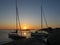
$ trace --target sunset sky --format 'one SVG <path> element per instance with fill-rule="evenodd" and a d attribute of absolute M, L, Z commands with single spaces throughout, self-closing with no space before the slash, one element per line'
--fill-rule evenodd
<path fill-rule="evenodd" d="M 25 28 L 32 29 L 36 29 L 40 28 L 41 22 L 41 0 L 17 0 L 18 2 L 18 11 L 21 25 L 22 28 L 27 27 Z M 15 28 L 16 24 L 15 26 L 16 22 L 16 4 L 15 0 L 0 0 L 0 29 L 15 29 Z M 60 0 L 42 0 L 43 9 L 43 13 L 45 16 L 49 27 L 54 27 L 52 28 L 60 27 Z M 44 27 L 46 27 L 45 22 L 44 23 Z"/>

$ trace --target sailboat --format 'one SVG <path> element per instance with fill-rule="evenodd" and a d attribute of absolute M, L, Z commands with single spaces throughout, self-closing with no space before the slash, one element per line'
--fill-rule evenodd
<path fill-rule="evenodd" d="M 19 15 L 18 14 L 17 0 L 16 0 L 16 29 L 15 32 L 12 32 L 8 34 L 9 35 L 9 38 L 13 39 L 13 40 L 23 39 L 23 38 L 26 38 L 21 35 L 18 34 L 18 31 L 19 29 L 18 29 L 18 23 L 19 23 L 20 29 L 21 30 L 21 25 L 20 26 Z M 22 32 L 20 31 L 22 33 Z M 18 21 L 19 21 L 19 22 Z"/>
<path fill-rule="evenodd" d="M 31 37 L 33 38 L 40 39 L 46 41 L 46 39 L 48 36 L 48 32 L 46 31 L 44 31 L 43 26 L 43 15 L 45 19 L 44 19 L 47 27 L 47 31 L 49 27 L 48 28 L 47 22 L 45 17 L 42 13 L 43 13 L 42 6 L 42 5 L 41 3 L 41 29 L 37 30 L 35 33 L 31 33 Z"/>

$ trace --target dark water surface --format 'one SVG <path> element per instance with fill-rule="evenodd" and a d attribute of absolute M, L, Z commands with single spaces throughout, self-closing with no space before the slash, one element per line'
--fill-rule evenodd
<path fill-rule="evenodd" d="M 15 30 L 0 30 L 0 45 L 6 43 L 13 41 L 12 39 L 8 38 L 8 34 L 12 32 L 15 32 Z M 30 31 L 22 31 L 22 36 L 26 36 L 28 38 L 31 36 L 29 32 Z M 20 35 L 20 31 L 18 31 L 19 36 Z M 36 32 L 32 30 L 31 30 L 31 32 Z M 27 34 L 24 34 L 25 33 Z"/>
<path fill-rule="evenodd" d="M 8 34 L 13 31 L 15 30 L 0 30 L 0 45 L 11 41 L 14 41 L 8 38 Z"/>

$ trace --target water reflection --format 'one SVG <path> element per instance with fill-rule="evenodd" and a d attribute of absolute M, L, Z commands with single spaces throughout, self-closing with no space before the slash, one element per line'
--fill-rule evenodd
<path fill-rule="evenodd" d="M 30 38 L 31 36 L 31 35 L 30 31 L 19 31 L 18 34 L 27 38 Z"/>

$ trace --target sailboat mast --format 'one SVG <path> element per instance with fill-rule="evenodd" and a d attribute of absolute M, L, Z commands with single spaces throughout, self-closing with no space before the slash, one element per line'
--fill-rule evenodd
<path fill-rule="evenodd" d="M 18 14 L 18 10 L 17 5 L 17 0 L 16 1 L 16 33 L 18 33 L 18 24 L 17 20 L 18 22 L 18 16 L 17 18 Z"/>
<path fill-rule="evenodd" d="M 41 30 L 43 27 L 43 21 L 42 10 L 42 2 L 41 4 Z"/>
<path fill-rule="evenodd" d="M 18 33 L 18 30 L 20 28 L 20 30 L 21 30 L 21 25 L 20 26 L 19 15 L 18 15 L 18 6 L 17 6 L 17 0 L 16 0 L 16 33 Z M 18 28 L 18 26 L 20 27 Z M 21 31 L 20 32 L 21 32 Z"/>
<path fill-rule="evenodd" d="M 43 27 L 43 17 L 44 15 L 44 19 L 47 27 L 48 27 L 47 21 L 44 14 L 43 13 L 42 1 L 42 0 L 41 1 L 41 30 Z"/>

